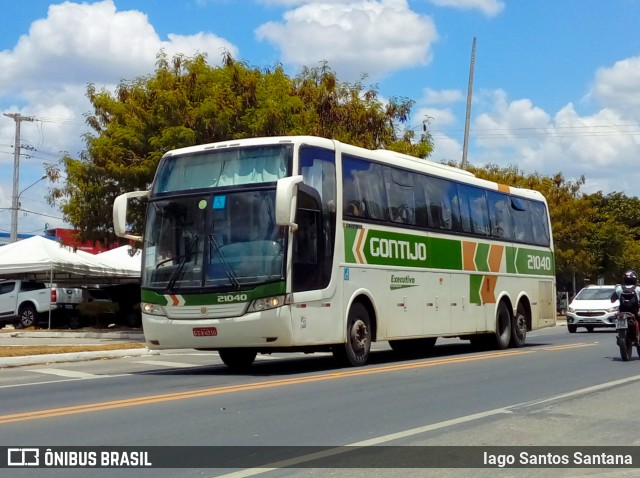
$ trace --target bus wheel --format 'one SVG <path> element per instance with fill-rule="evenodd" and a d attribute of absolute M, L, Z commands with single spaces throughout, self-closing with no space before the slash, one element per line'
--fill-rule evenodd
<path fill-rule="evenodd" d="M 524 307 L 520 304 L 518 306 L 516 315 L 512 318 L 511 345 L 516 348 L 523 347 L 525 343 L 527 330 L 527 322 Z"/>
<path fill-rule="evenodd" d="M 511 341 L 512 329 L 511 315 L 507 306 L 504 302 L 500 302 L 497 313 L 496 318 L 495 347 L 500 350 L 507 349 Z"/>
<path fill-rule="evenodd" d="M 231 369 L 237 371 L 245 370 L 249 368 L 255 360 L 257 353 L 255 350 L 249 349 L 238 348 L 236 349 L 223 349 L 219 350 L 220 357 L 224 364 Z"/>
<path fill-rule="evenodd" d="M 344 362 L 352 366 L 360 366 L 365 365 L 368 361 L 372 338 L 369 314 L 366 308 L 361 303 L 354 303 L 350 309 L 347 324 L 347 340 L 345 344 L 340 346 L 336 346 L 333 350 L 334 355 L 339 361 Z"/>
<path fill-rule="evenodd" d="M 437 340 L 437 337 L 430 337 L 428 338 L 400 340 L 393 340 L 389 341 L 389 344 L 392 349 L 399 354 L 406 356 L 413 356 L 415 357 L 428 355 L 432 350 Z"/>

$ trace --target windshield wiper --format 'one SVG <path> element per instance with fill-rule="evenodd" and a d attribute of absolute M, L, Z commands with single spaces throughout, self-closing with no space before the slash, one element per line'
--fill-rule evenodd
<path fill-rule="evenodd" d="M 177 267 L 171 276 L 168 284 L 167 289 L 170 290 L 173 288 L 176 282 L 181 275 L 183 269 L 188 257 L 192 256 L 196 248 L 199 239 L 197 235 L 196 235 L 190 246 L 189 250 L 183 254 L 171 259 L 176 260 L 181 259 Z M 167 262 L 166 260 L 162 262 Z"/>
<path fill-rule="evenodd" d="M 217 254 L 224 269 L 226 275 L 228 279 L 234 287 L 238 290 L 240 289 L 240 285 L 238 281 L 234 270 L 230 264 L 226 260 L 223 254 L 221 253 L 219 244 L 215 238 L 214 234 L 209 234 L 210 243 L 213 245 L 213 248 Z"/>

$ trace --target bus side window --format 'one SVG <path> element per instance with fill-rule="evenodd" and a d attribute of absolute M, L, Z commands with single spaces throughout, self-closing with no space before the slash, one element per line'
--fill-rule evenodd
<path fill-rule="evenodd" d="M 343 164 L 343 202 L 344 206 L 343 213 L 345 216 L 360 217 L 366 217 L 363 200 L 361 200 L 362 195 L 359 178 L 362 172 L 357 167 L 357 163 L 353 160 L 347 157 L 345 157 Z"/>
<path fill-rule="evenodd" d="M 448 229 L 458 231 L 461 229 L 461 222 L 459 204 L 459 198 L 456 191 L 455 184 L 452 183 L 450 188 L 446 192 L 443 198 L 443 216 Z"/>
<path fill-rule="evenodd" d="M 459 215 L 457 203 L 457 196 L 455 192 L 455 184 L 443 179 L 428 176 L 424 176 L 422 179 L 425 191 L 425 197 L 428 203 L 429 227 L 439 229 L 450 230 L 458 225 L 454 222 L 459 220 Z"/>
<path fill-rule="evenodd" d="M 431 219 L 430 224 L 434 227 L 443 229 L 446 228 L 442 214 L 442 207 L 443 206 L 431 203 L 430 206 L 430 213 Z"/>
<path fill-rule="evenodd" d="M 509 206 L 510 202 L 509 196 L 503 193 L 492 191 L 488 192 L 489 207 L 491 223 L 491 235 L 495 237 L 502 238 L 512 239 L 513 233 L 511 225 L 510 208 Z"/>
<path fill-rule="evenodd" d="M 471 220 L 471 213 L 469 207 L 469 195 L 468 187 L 461 185 L 457 186 L 458 193 L 457 197 L 458 199 L 458 204 L 460 212 L 460 223 L 462 232 L 470 233 L 473 232 Z"/>
<path fill-rule="evenodd" d="M 531 216 L 533 233 L 533 238 L 536 244 L 546 246 L 550 244 L 550 236 L 548 226 L 548 220 L 544 204 L 536 201 L 530 201 Z"/>
<path fill-rule="evenodd" d="M 415 225 L 415 203 L 413 174 L 409 172 L 389 167 L 384 167 L 384 177 L 387 193 L 388 203 L 389 219 L 393 222 L 404 224 Z"/>
<path fill-rule="evenodd" d="M 382 166 L 353 156 L 343 155 L 343 202 L 344 206 L 343 215 L 352 216 L 357 212 L 365 219 L 387 220 L 387 200 L 384 188 L 384 179 Z"/>
<path fill-rule="evenodd" d="M 511 215 L 514 239 L 520 242 L 527 242 L 534 243 L 535 241 L 532 228 L 531 208 L 527 206 L 529 202 L 518 198 L 512 197 L 510 201 L 511 205 Z"/>

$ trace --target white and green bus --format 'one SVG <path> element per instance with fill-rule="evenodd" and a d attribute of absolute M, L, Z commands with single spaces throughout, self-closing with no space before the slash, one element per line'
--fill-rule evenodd
<path fill-rule="evenodd" d="M 258 353 L 330 351 L 345 363 L 356 366 L 367 363 L 372 342 L 388 341 L 393 350 L 414 353 L 428 352 L 438 337 L 457 337 L 500 349 L 523 346 L 528 331 L 555 324 L 555 273 L 552 236 L 546 199 L 539 193 L 482 180 L 463 170 L 385 150 L 369 150 L 310 135 L 236 140 L 179 149 L 163 155 L 150 190 L 125 193 L 114 201 L 114 225 L 117 236 L 143 241 L 141 309 L 145 339 L 150 349 L 188 348 L 218 351 L 223 362 L 234 369 L 250 366 Z M 148 197 L 144 236 L 134 235 L 126 231 L 128 198 Z"/>

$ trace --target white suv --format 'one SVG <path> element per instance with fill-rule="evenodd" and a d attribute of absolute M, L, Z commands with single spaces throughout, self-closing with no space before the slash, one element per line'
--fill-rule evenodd
<path fill-rule="evenodd" d="M 595 327 L 615 327 L 615 318 L 619 305 L 618 300 L 612 303 L 610 299 L 616 287 L 612 285 L 591 285 L 581 289 L 568 306 L 566 313 L 568 332 L 575 333 L 578 327 L 584 327 L 591 333 Z"/>

